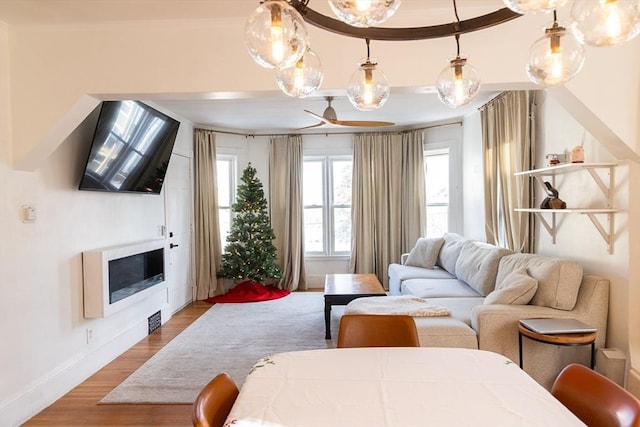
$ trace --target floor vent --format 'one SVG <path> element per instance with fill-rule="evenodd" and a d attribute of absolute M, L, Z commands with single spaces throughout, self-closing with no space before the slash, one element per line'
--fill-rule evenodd
<path fill-rule="evenodd" d="M 161 312 L 159 311 L 148 317 L 148 334 L 150 334 L 160 327 L 161 325 Z"/>

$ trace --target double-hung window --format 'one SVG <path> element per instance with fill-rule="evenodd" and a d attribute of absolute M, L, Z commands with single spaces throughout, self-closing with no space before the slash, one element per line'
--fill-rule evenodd
<path fill-rule="evenodd" d="M 236 157 L 228 155 L 218 155 L 216 159 L 216 177 L 217 181 L 219 225 L 221 243 L 223 250 L 226 245 L 226 239 L 231 226 L 232 218 L 232 213 L 231 206 L 235 199 L 236 177 Z"/>
<path fill-rule="evenodd" d="M 351 156 L 310 156 L 304 158 L 303 177 L 303 192 L 305 251 L 306 255 L 329 256 L 349 255 L 351 248 L 351 200 L 352 160 Z"/>

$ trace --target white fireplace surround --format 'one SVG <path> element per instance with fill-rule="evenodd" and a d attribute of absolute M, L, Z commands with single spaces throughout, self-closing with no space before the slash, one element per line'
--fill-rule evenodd
<path fill-rule="evenodd" d="M 167 292 L 166 271 L 167 260 L 165 250 L 164 259 L 165 270 L 163 281 L 118 301 L 110 303 L 109 292 L 109 261 L 118 259 L 163 248 L 165 247 L 165 239 L 152 240 L 91 250 L 82 253 L 83 265 L 84 311 L 84 318 L 99 318 L 106 317 L 125 308 L 133 305 L 146 298 L 151 294 L 157 292 Z"/>

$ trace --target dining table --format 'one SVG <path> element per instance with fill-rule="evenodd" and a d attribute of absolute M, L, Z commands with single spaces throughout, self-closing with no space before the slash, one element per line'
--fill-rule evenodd
<path fill-rule="evenodd" d="M 509 359 L 499 354 L 481 350 L 458 348 L 406 347 L 369 347 L 308 350 L 279 353 L 264 357 L 253 366 L 245 381 L 225 423 L 225 427 L 337 427 L 410 427 L 453 427 L 526 427 L 530 426 L 551 427 L 585 426 L 582 422 L 549 392 Z"/>

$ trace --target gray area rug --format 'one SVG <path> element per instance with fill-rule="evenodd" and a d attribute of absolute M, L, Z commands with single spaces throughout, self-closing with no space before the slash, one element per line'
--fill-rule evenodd
<path fill-rule="evenodd" d="M 344 310 L 344 306 L 332 307 L 332 340 L 324 340 L 324 301 L 322 292 L 294 292 L 283 298 L 264 302 L 216 304 L 102 399 L 100 403 L 145 403 L 168 404 L 192 403 L 205 384 L 220 372 L 227 372 L 240 388 L 254 363 L 265 356 L 281 352 L 335 347 L 339 319 Z"/>

